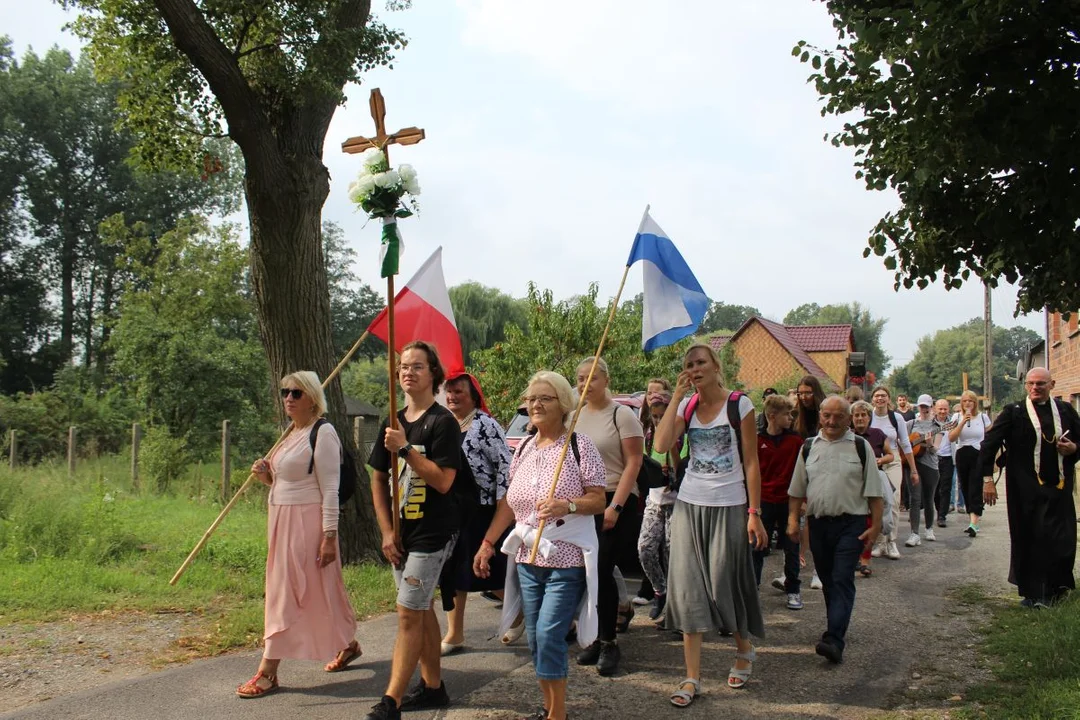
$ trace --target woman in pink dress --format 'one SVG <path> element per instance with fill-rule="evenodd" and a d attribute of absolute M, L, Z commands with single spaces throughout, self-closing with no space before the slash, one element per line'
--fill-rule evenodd
<path fill-rule="evenodd" d="M 339 511 L 338 492 L 342 445 L 332 425 L 321 417 L 327 406 L 318 376 L 312 371 L 301 371 L 285 376 L 280 383 L 285 412 L 292 420 L 291 431 L 267 458 L 258 459 L 251 470 L 269 488 L 268 545 L 265 592 L 264 637 L 265 649 L 256 675 L 235 691 L 242 698 L 260 697 L 279 689 L 278 668 L 283 658 L 314 660 L 334 658 L 325 668 L 328 673 L 342 670 L 363 653 L 355 639 L 356 619 L 344 586 L 337 537 Z"/>

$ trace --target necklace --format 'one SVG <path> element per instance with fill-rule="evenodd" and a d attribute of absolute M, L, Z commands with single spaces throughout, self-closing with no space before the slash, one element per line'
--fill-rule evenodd
<path fill-rule="evenodd" d="M 466 432 L 470 427 L 476 415 L 476 410 L 474 409 L 467 415 L 463 418 L 459 419 L 459 427 L 462 432 Z"/>

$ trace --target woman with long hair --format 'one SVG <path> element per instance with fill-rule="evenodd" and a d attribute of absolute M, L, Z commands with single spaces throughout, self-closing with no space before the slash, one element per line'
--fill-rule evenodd
<path fill-rule="evenodd" d="M 757 452 L 757 436 L 753 405 L 746 395 L 737 398 L 737 411 L 732 412 L 731 392 L 722 385 L 721 363 L 714 349 L 698 343 L 687 350 L 671 403 L 655 433 L 654 450 L 664 453 L 674 448 L 676 439 L 686 432 L 689 445 L 689 462 L 673 510 L 665 627 L 682 632 L 686 676 L 669 698 L 674 706 L 687 707 L 701 691 L 701 647 L 704 636 L 726 627 L 733 630 L 738 651 L 726 681 L 735 690 L 747 685 L 757 655 L 749 636 L 764 637 L 764 627 L 751 551 L 765 549 L 769 539 L 761 520 L 761 480 Z"/>
<path fill-rule="evenodd" d="M 958 424 L 949 431 L 949 438 L 954 450 L 954 460 L 959 484 L 965 499 L 970 522 L 965 532 L 972 538 L 977 536 L 984 506 L 982 488 L 983 478 L 979 477 L 978 456 L 986 431 L 991 425 L 990 417 L 978 411 L 978 397 L 971 389 L 961 393 L 960 412 L 952 418 Z"/>
<path fill-rule="evenodd" d="M 796 418 L 793 429 L 805 439 L 816 436 L 819 429 L 819 409 L 826 396 L 818 378 L 812 375 L 806 375 L 801 379 L 797 388 Z"/>

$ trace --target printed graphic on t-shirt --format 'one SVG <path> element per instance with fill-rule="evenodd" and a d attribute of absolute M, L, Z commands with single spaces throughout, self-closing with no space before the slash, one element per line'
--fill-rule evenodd
<path fill-rule="evenodd" d="M 734 468 L 734 449 L 733 434 L 730 426 L 726 424 L 707 428 L 692 427 L 688 432 L 690 443 L 692 448 L 690 470 L 697 475 L 721 475 L 733 472 Z"/>
<path fill-rule="evenodd" d="M 423 507 L 426 500 L 426 481 L 409 466 L 403 458 L 398 458 L 399 470 L 399 493 L 401 510 L 404 518 L 410 520 L 418 520 L 424 517 Z M 426 457 L 426 451 L 424 445 L 413 445 L 413 450 L 419 453 L 422 457 Z"/>

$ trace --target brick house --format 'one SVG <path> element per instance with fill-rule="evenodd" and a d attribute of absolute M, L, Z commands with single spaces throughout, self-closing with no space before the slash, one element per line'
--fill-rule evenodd
<path fill-rule="evenodd" d="M 855 348 L 851 325 L 787 326 L 756 316 L 750 318 L 732 335 L 717 335 L 709 338 L 710 345 L 719 352 L 727 343 L 732 343 L 740 363 L 738 379 L 747 388 L 763 388 L 796 375 L 812 375 L 818 378 L 827 391 L 845 388 L 847 383 L 847 357 Z"/>
<path fill-rule="evenodd" d="M 1080 328 L 1078 324 L 1080 313 L 1073 312 L 1067 321 L 1061 313 L 1055 312 L 1047 314 L 1047 333 L 1048 347 L 1047 367 L 1052 372 L 1055 383 L 1054 395 L 1072 404 L 1074 408 L 1080 409 Z M 1038 364 L 1033 358 L 1032 366 Z"/>

